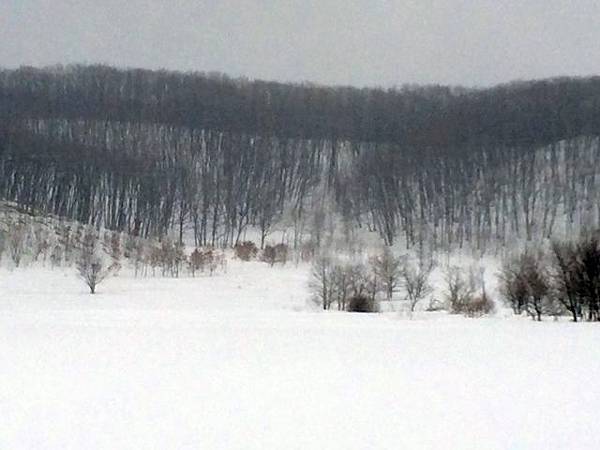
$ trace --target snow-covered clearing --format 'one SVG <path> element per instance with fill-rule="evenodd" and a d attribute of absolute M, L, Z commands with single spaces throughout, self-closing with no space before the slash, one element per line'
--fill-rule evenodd
<path fill-rule="evenodd" d="M 126 275 L 106 281 L 92 297 L 72 271 L 33 269 L 0 272 L 0 449 L 499 449 L 600 449 L 597 420 L 600 402 L 600 325 L 498 318 L 468 319 L 424 312 L 411 320 L 392 314 L 323 313 L 307 305 L 308 267 L 273 268 L 259 263 L 234 263 L 225 275 L 192 279 L 135 279 Z"/>

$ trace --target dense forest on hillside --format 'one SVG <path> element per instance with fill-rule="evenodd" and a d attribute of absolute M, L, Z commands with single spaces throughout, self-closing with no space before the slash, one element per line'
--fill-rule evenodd
<path fill-rule="evenodd" d="M 26 212 L 49 214 L 147 237 L 193 230 L 197 245 L 234 245 L 250 226 L 258 228 L 264 241 L 275 225 L 285 223 L 292 231 L 293 245 L 308 237 L 319 244 L 326 230 L 336 224 L 348 239 L 360 228 L 378 232 L 387 244 L 400 242 L 409 247 L 424 240 L 441 249 L 468 244 L 482 250 L 518 239 L 536 240 L 559 234 L 597 228 L 600 223 L 600 77 L 580 79 L 567 78 L 514 83 L 487 89 L 467 89 L 435 86 L 394 89 L 364 89 L 252 81 L 211 74 L 117 69 L 104 66 L 72 66 L 41 69 L 27 68 L 0 71 L 0 199 L 17 203 Z"/>

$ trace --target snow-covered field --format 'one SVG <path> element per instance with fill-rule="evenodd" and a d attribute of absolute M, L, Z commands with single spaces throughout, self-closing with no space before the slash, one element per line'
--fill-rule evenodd
<path fill-rule="evenodd" d="M 369 315 L 319 312 L 307 303 L 308 268 L 271 268 L 259 263 L 234 263 L 227 274 L 214 277 L 172 279 L 119 277 L 106 281 L 92 297 L 72 272 L 37 269 L 0 271 L 0 449 L 545 449 L 600 449 L 598 422 L 600 399 L 600 325 L 540 322 L 503 317 L 475 319 L 423 313 L 410 320 L 392 313 Z"/>

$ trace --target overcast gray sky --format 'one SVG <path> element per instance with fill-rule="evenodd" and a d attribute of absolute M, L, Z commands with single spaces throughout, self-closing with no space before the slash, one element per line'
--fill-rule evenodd
<path fill-rule="evenodd" d="M 476 85 L 489 85 L 512 80 L 555 76 L 600 74 L 600 0 L 203 0 L 0 0 L 0 65 L 4 67 L 97 62 L 121 66 L 186 70 L 217 71 L 254 78 L 339 84 L 392 86 L 407 83 L 430 83 Z"/>

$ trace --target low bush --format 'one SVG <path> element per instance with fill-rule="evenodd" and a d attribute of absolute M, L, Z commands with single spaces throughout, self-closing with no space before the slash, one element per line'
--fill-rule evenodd
<path fill-rule="evenodd" d="M 350 298 L 347 307 L 347 312 L 373 313 L 378 312 L 378 306 L 377 301 L 372 298 L 362 295 L 358 295 Z"/>
<path fill-rule="evenodd" d="M 274 247 L 270 245 L 266 245 L 263 251 L 262 250 L 261 260 L 272 266 L 275 264 L 276 260 L 276 252 L 275 247 Z"/>
<path fill-rule="evenodd" d="M 272 266 L 276 263 L 286 264 L 288 257 L 288 246 L 284 244 L 278 244 L 274 246 L 267 245 L 262 252 L 261 256 L 261 260 L 267 263 Z"/>
<path fill-rule="evenodd" d="M 473 298 L 469 301 L 464 304 L 461 312 L 465 315 L 469 317 L 479 317 L 483 315 L 489 314 L 493 312 L 495 307 L 493 301 L 486 295 L 481 295 Z"/>
<path fill-rule="evenodd" d="M 258 249 L 255 243 L 251 241 L 245 241 L 235 245 L 234 250 L 236 257 L 243 261 L 250 261 L 256 258 L 258 253 Z"/>

